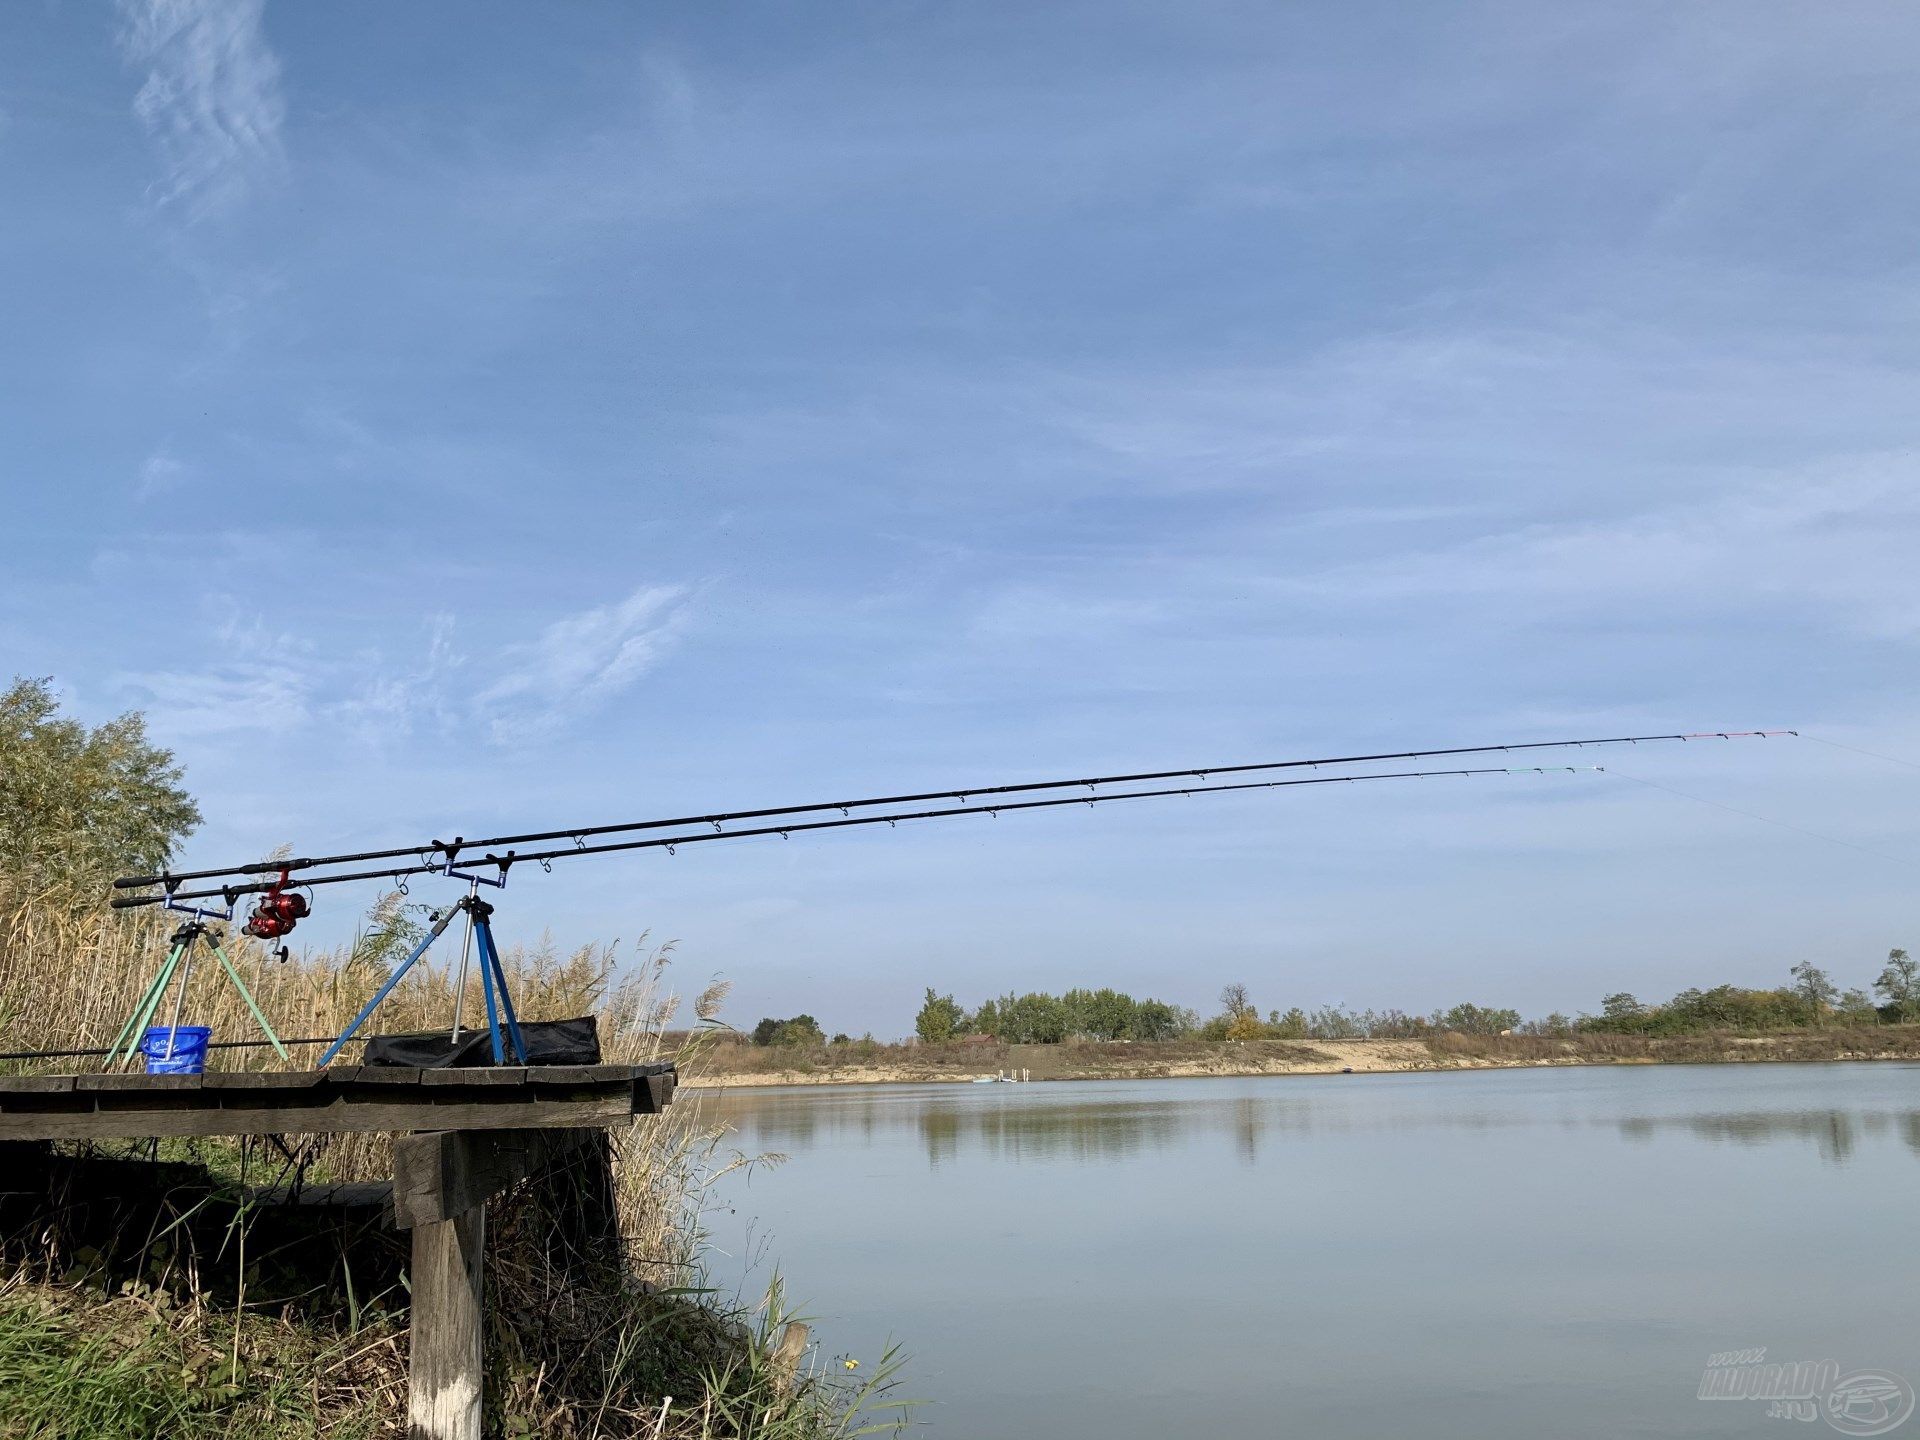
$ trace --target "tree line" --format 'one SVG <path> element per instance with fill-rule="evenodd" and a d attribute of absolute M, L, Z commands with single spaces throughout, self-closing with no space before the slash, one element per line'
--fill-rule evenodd
<path fill-rule="evenodd" d="M 1840 989 L 1827 971 L 1807 961 L 1791 967 L 1788 983 L 1769 989 L 1723 984 L 1710 989 L 1688 988 L 1664 1003 L 1644 1003 L 1625 991 L 1603 997 L 1600 1013 L 1523 1021 L 1518 1009 L 1466 1002 L 1418 1015 L 1393 1008 L 1357 1010 L 1342 1006 L 1259 1010 L 1244 983 L 1223 987 L 1219 1012 L 1203 1021 L 1195 1011 L 1152 999 L 1140 1000 L 1111 988 L 1071 990 L 1060 996 L 1037 992 L 988 999 L 972 1010 L 929 987 L 914 1023 L 919 1040 L 935 1044 L 978 1035 L 1013 1044 L 1047 1044 L 1070 1040 L 1117 1041 L 1416 1038 L 1446 1032 L 1469 1035 L 1611 1033 L 1664 1035 L 1723 1030 L 1774 1030 L 1828 1025 L 1920 1022 L 1920 963 L 1896 947 L 1868 989 Z"/>
<path fill-rule="evenodd" d="M 1779 1029 L 1840 1024 L 1909 1023 L 1920 1020 L 1920 964 L 1904 949 L 1894 948 L 1868 991 L 1857 988 L 1841 990 L 1827 971 L 1806 961 L 1791 967 L 1789 983 L 1772 989 L 1749 989 L 1730 985 L 1685 989 L 1664 1004 L 1645 1004 L 1626 991 L 1604 997 L 1600 1014 L 1571 1021 L 1556 1015 L 1541 1023 L 1544 1032 L 1555 1028 L 1607 1033 L 1658 1035 L 1729 1029 Z"/>
<path fill-rule="evenodd" d="M 1012 1044 L 1049 1044 L 1074 1039 L 1101 1041 L 1159 1041 L 1177 1039 L 1192 1033 L 1199 1023 L 1194 1013 L 1155 999 L 1139 999 L 1105 986 L 1098 990 L 1073 989 L 1060 996 L 1039 992 L 990 998 L 969 1012 L 950 995 L 941 995 L 929 987 L 915 1023 L 916 1036 L 926 1043 L 940 1043 L 968 1036 L 981 1036 Z"/>

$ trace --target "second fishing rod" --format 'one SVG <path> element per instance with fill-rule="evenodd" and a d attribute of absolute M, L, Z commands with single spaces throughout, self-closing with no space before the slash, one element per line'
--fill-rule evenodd
<path fill-rule="evenodd" d="M 491 867 L 496 875 L 485 883 L 502 884 L 508 871 L 517 864 L 536 861 L 549 869 L 553 861 L 580 856 L 658 849 L 672 852 L 686 845 L 858 827 L 967 816 L 993 818 L 1003 813 L 1074 806 L 1092 806 L 1120 801 L 1374 782 L 1513 774 L 1573 773 L 1602 767 L 1530 766 L 1369 773 L 1130 791 L 1036 800 L 1001 800 L 987 805 L 887 813 L 827 820 L 801 821 L 729 830 L 721 829 L 592 845 L 581 843 L 547 850 L 470 853 L 454 851 L 441 860 L 421 860 L 411 865 L 319 875 L 293 883 L 303 887 L 377 880 L 404 881 L 407 877 L 435 873 L 471 880 L 474 871 Z M 280 896 L 288 882 L 284 879 L 200 890 L 171 890 L 161 894 L 115 898 L 111 905 L 122 908 L 214 898 L 232 903 L 238 896 L 261 893 Z M 456 863 L 470 867 L 466 872 L 454 869 Z"/>
<path fill-rule="evenodd" d="M 567 839 L 578 849 L 595 837 L 738 822 L 944 800 L 966 803 L 1003 796 L 1190 778 L 1205 780 L 1216 776 L 1456 756 L 1719 739 L 1763 738 L 1796 734 L 1788 730 L 1671 733 L 1477 745 L 1319 757 L 965 787 L 785 806 L 765 807 L 540 831 L 475 839 L 433 840 L 424 844 L 315 857 L 269 860 L 207 869 L 121 877 L 112 883 L 118 891 L 162 886 L 169 895 L 186 882 L 278 874 L 282 888 L 292 873 L 386 860 L 413 859 L 423 862 L 406 873 L 431 869 L 430 855 L 449 861 L 462 853 L 493 852 L 524 845 Z M 200 896 L 261 893 L 273 887 L 249 882 L 193 892 Z M 114 900 L 116 909 L 163 901 L 164 895 Z M 336 877 L 303 877 L 298 884 L 326 883 Z M 389 870 L 361 871 L 351 878 L 375 878 Z"/>

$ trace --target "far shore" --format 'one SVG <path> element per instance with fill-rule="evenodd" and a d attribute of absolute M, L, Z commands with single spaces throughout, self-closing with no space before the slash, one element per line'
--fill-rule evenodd
<path fill-rule="evenodd" d="M 926 1083 L 963 1083 L 1004 1074 L 1053 1081 L 1417 1072 L 1560 1066 L 1920 1060 L 1920 1025 L 1884 1025 L 1757 1034 L 1708 1033 L 1662 1037 L 1580 1034 L 1565 1036 L 1472 1036 L 1445 1034 L 1416 1039 L 1132 1043 L 1124 1042 L 1018 1046 L 960 1042 L 940 1046 L 848 1044 L 797 1050 L 732 1043 L 715 1046 L 682 1068 L 682 1084 L 699 1088 Z"/>

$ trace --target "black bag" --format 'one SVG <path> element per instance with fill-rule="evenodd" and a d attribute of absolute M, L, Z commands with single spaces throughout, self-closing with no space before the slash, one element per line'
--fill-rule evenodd
<path fill-rule="evenodd" d="M 494 1064 L 489 1031 L 485 1028 L 464 1029 L 457 1043 L 444 1031 L 371 1037 L 366 1046 L 362 1063 L 368 1067 L 427 1068 L 488 1067 Z M 569 1020 L 519 1023 L 529 1065 L 600 1064 L 596 1017 L 591 1015 Z M 502 1029 L 507 1065 L 517 1065 L 503 1020 Z"/>

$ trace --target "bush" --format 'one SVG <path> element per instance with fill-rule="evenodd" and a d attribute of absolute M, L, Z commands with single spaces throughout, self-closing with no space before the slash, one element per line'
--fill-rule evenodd
<path fill-rule="evenodd" d="M 751 1034 L 752 1043 L 762 1046 L 820 1046 L 826 1043 L 825 1032 L 814 1017 L 805 1013 L 788 1019 L 764 1018 L 758 1022 Z"/>

